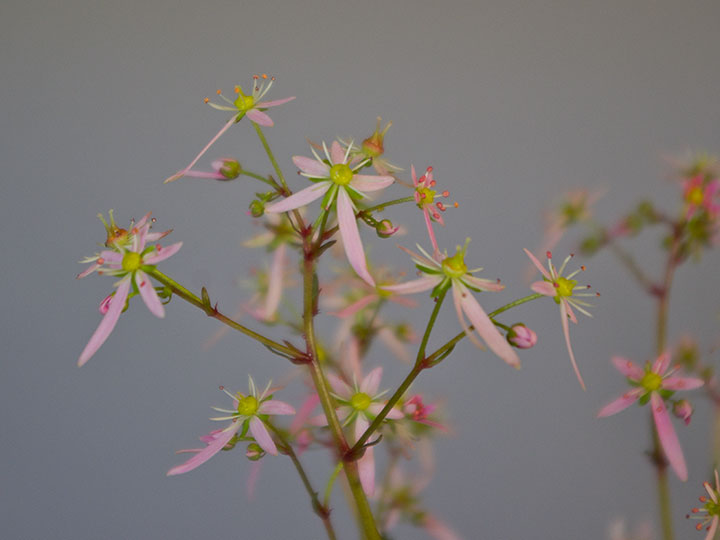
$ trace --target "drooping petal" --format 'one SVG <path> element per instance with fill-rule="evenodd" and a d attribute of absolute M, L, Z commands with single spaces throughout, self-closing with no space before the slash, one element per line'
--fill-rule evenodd
<path fill-rule="evenodd" d="M 654 362 L 652 368 L 653 372 L 660 375 L 664 374 L 667 370 L 671 360 L 671 355 L 669 351 L 666 351 L 659 356 Z"/>
<path fill-rule="evenodd" d="M 386 188 L 394 182 L 394 178 L 391 176 L 382 176 L 370 175 L 354 174 L 352 179 L 349 184 L 353 189 L 362 192 L 371 192 L 380 190 Z"/>
<path fill-rule="evenodd" d="M 164 307 L 157 294 L 148 276 L 142 270 L 137 270 L 135 273 L 135 282 L 144 302 L 150 311 L 156 316 L 164 319 L 165 313 Z"/>
<path fill-rule="evenodd" d="M 429 290 L 438 285 L 444 279 L 443 275 L 426 275 L 418 279 L 399 284 L 382 286 L 382 289 L 398 294 L 412 294 Z"/>
<path fill-rule="evenodd" d="M 130 276 L 126 276 L 120 283 L 111 302 L 108 310 L 79 357 L 78 366 L 83 366 L 95 353 L 106 340 L 114 328 L 125 305 L 131 285 Z"/>
<path fill-rule="evenodd" d="M 363 379 L 360 385 L 360 391 L 372 397 L 376 395 L 379 387 L 380 382 L 382 377 L 383 369 L 382 367 L 376 367 L 365 377 Z"/>
<path fill-rule="evenodd" d="M 76 280 L 77 279 L 83 278 L 92 273 L 101 267 L 102 265 L 98 263 L 93 263 L 87 268 L 76 276 Z"/>
<path fill-rule="evenodd" d="M 373 496 L 375 489 L 375 472 L 374 451 L 374 447 L 367 447 L 363 456 L 357 462 L 359 475 L 363 490 L 368 496 Z M 356 419 L 355 426 L 355 434 L 357 440 L 365 431 L 369 425 L 367 421 L 364 417 L 360 416 Z"/>
<path fill-rule="evenodd" d="M 422 519 L 422 525 L 426 532 L 436 540 L 461 540 L 459 536 L 453 531 L 448 526 L 431 515 L 426 513 Z"/>
<path fill-rule="evenodd" d="M 563 300 L 560 304 L 561 322 L 566 344 L 573 368 L 583 390 L 586 390 L 586 387 L 576 362 L 570 340 L 569 332 L 569 328 L 566 303 Z"/>
<path fill-rule="evenodd" d="M 611 402 L 605 406 L 597 413 L 597 417 L 607 417 L 618 413 L 627 408 L 638 400 L 643 391 L 644 390 L 638 388 L 628 391 L 619 398 Z"/>
<path fill-rule="evenodd" d="M 696 389 L 704 385 L 704 380 L 699 378 L 687 377 L 668 377 L 662 381 L 662 388 L 675 391 L 680 390 L 691 390 Z"/>
<path fill-rule="evenodd" d="M 331 373 L 326 376 L 330 384 L 334 393 L 338 395 L 341 399 L 349 400 L 354 393 L 353 389 L 341 379 L 341 378 L 334 374 Z"/>
<path fill-rule="evenodd" d="M 553 284 L 547 281 L 536 281 L 531 284 L 531 289 L 537 293 L 541 294 L 546 296 L 553 297 L 558 293 L 553 285 Z"/>
<path fill-rule="evenodd" d="M 287 244 L 281 243 L 274 252 L 273 259 L 270 269 L 268 284 L 268 289 L 263 310 L 262 317 L 264 320 L 269 321 L 274 319 L 283 294 L 283 280 L 286 263 L 286 256 Z"/>
<path fill-rule="evenodd" d="M 331 182 L 319 182 L 308 187 L 280 201 L 270 205 L 265 208 L 266 213 L 280 213 L 295 209 L 304 206 L 317 199 L 322 197 L 331 186 Z"/>
<path fill-rule="evenodd" d="M 152 253 L 148 255 L 143 257 L 143 262 L 146 264 L 153 265 L 157 264 L 162 261 L 167 259 L 172 256 L 179 251 L 183 244 L 182 242 L 178 242 L 168 246 L 160 247 L 156 247 L 156 250 Z"/>
<path fill-rule="evenodd" d="M 297 98 L 294 96 L 287 98 L 269 101 L 264 101 L 256 103 L 255 106 L 257 108 L 266 108 L 278 106 L 293 100 Z"/>
<path fill-rule="evenodd" d="M 278 453 L 277 448 L 273 440 L 264 424 L 257 416 L 253 416 L 250 420 L 249 424 L 251 433 L 260 447 L 268 453 L 272 455 L 277 455 Z"/>
<path fill-rule="evenodd" d="M 333 164 L 341 164 L 345 163 L 345 152 L 342 147 L 338 141 L 333 141 L 330 149 L 330 153 L 331 159 Z"/>
<path fill-rule="evenodd" d="M 295 414 L 295 409 L 289 404 L 285 402 L 277 400 L 269 400 L 262 402 L 258 408 L 258 414 L 279 415 L 291 415 Z"/>
<path fill-rule="evenodd" d="M 651 392 L 651 404 L 653 416 L 659 439 L 665 455 L 671 466 L 680 480 L 686 481 L 688 476 L 687 468 L 683 453 L 676 433 L 672 425 L 670 416 L 663 400 L 657 392 Z"/>
<path fill-rule="evenodd" d="M 350 198 L 345 189 L 339 189 L 337 199 L 337 213 L 338 223 L 346 255 L 351 266 L 360 277 L 369 284 L 374 287 L 375 283 L 372 277 L 369 273 L 353 207 Z"/>
<path fill-rule="evenodd" d="M 329 167 L 326 163 L 310 158 L 303 156 L 293 156 L 292 161 L 298 168 L 304 174 L 314 178 L 329 178 Z"/>
<path fill-rule="evenodd" d="M 549 280 L 553 280 L 547 270 L 539 261 L 528 249 L 524 248 L 525 253 L 530 259 L 534 266 L 541 272 L 543 276 Z"/>
<path fill-rule="evenodd" d="M 186 473 L 198 467 L 207 461 L 216 454 L 221 451 L 224 446 L 231 440 L 238 430 L 241 424 L 240 422 L 234 422 L 230 426 L 215 436 L 214 440 L 188 460 L 182 464 L 172 468 L 167 472 L 167 476 L 171 476 Z"/>
<path fill-rule="evenodd" d="M 614 356 L 611 360 L 616 369 L 622 373 L 625 376 L 633 380 L 638 381 L 642 379 L 644 375 L 643 369 L 624 357 Z"/>
<path fill-rule="evenodd" d="M 453 294 L 462 309 L 475 329 L 492 351 L 508 364 L 516 368 L 520 368 L 520 361 L 517 354 L 507 341 L 500 333 L 474 297 L 466 287 L 458 281 L 453 281 Z"/>
<path fill-rule="evenodd" d="M 406 364 L 410 364 L 412 360 L 410 353 L 403 342 L 397 336 L 393 330 L 385 326 L 381 326 L 377 332 L 377 336 L 394 355 L 401 361 Z"/>
<path fill-rule="evenodd" d="M 377 294 L 373 293 L 364 297 L 341 310 L 336 312 L 332 312 L 331 314 L 343 319 L 355 314 L 362 309 L 366 307 L 374 301 L 378 299 Z"/>
<path fill-rule="evenodd" d="M 461 278 L 460 278 L 465 284 L 484 291 L 489 291 L 496 292 L 501 291 L 505 289 L 505 285 L 502 284 L 495 280 L 492 280 L 474 277 L 469 274 L 467 274 Z"/>
<path fill-rule="evenodd" d="M 318 394 L 311 394 L 303 403 L 299 411 L 295 416 L 290 427 L 290 433 L 293 434 L 297 433 L 305 424 L 308 419 L 311 412 L 316 408 L 320 401 Z"/>
<path fill-rule="evenodd" d="M 238 115 L 234 115 L 221 129 L 200 152 L 191 162 L 188 166 L 175 174 L 167 178 L 163 183 L 168 183 L 176 180 L 182 177 L 186 171 L 190 170 L 197 162 L 218 139 L 234 124 Z"/>
<path fill-rule="evenodd" d="M 255 108 L 252 108 L 246 112 L 246 116 L 252 121 L 262 126 L 269 127 L 275 126 L 273 120 L 265 113 Z"/>

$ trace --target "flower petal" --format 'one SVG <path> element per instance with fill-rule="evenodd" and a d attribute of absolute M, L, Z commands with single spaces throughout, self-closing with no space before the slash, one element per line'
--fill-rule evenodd
<path fill-rule="evenodd" d="M 188 460 L 182 464 L 172 468 L 167 472 L 167 476 L 171 476 L 186 473 L 196 468 L 207 461 L 216 454 L 221 451 L 224 446 L 231 440 L 238 430 L 241 424 L 240 422 L 234 422 L 230 426 L 215 436 L 214 440 Z"/>
<path fill-rule="evenodd" d="M 255 104 L 255 108 L 266 108 L 278 106 L 296 99 L 296 96 L 276 100 L 259 102 Z"/>
<path fill-rule="evenodd" d="M 395 179 L 391 176 L 382 176 L 370 175 L 354 174 L 352 179 L 349 184 L 353 189 L 362 192 L 368 192 L 377 191 L 385 188 L 392 184 Z"/>
<path fill-rule="evenodd" d="M 536 281 L 531 284 L 531 289 L 537 293 L 550 297 L 556 296 L 557 292 L 553 284 L 547 281 Z"/>
<path fill-rule="evenodd" d="M 382 367 L 376 367 L 365 377 L 363 379 L 360 385 L 360 391 L 372 397 L 376 395 L 379 387 L 380 382 L 382 377 L 383 369 Z"/>
<path fill-rule="evenodd" d="M 373 496 L 375 489 L 375 472 L 374 447 L 366 447 L 364 455 L 357 462 L 359 475 L 363 490 L 368 496 Z M 369 425 L 367 421 L 364 417 L 360 416 L 356 419 L 355 426 L 355 433 L 356 439 L 362 435 Z"/>
<path fill-rule="evenodd" d="M 625 376 L 633 380 L 637 381 L 642 379 L 644 375 L 643 369 L 624 357 L 614 356 L 611 360 L 616 369 L 622 373 Z"/>
<path fill-rule="evenodd" d="M 539 261 L 529 250 L 524 248 L 525 253 L 530 259 L 534 266 L 541 272 L 543 276 L 549 280 L 553 280 L 547 270 Z"/>
<path fill-rule="evenodd" d="M 277 400 L 269 400 L 262 402 L 258 408 L 258 414 L 279 415 L 292 415 L 296 412 L 294 408 L 289 404 L 285 402 Z"/>
<path fill-rule="evenodd" d="M 293 434 L 297 433 L 305 424 L 308 419 L 311 412 L 316 408 L 320 401 L 318 394 L 312 394 L 304 401 L 299 411 L 294 418 L 290 427 L 290 433 Z"/>
<path fill-rule="evenodd" d="M 667 370 L 669 366 L 671 359 L 671 355 L 669 351 L 666 351 L 659 356 L 654 362 L 652 367 L 652 371 L 657 374 L 663 375 Z"/>
<path fill-rule="evenodd" d="M 381 412 L 386 405 L 386 402 L 373 402 L 368 408 L 369 413 L 376 416 Z M 388 413 L 385 418 L 390 419 L 396 420 L 403 419 L 405 416 L 403 412 L 396 407 L 392 407 Z"/>
<path fill-rule="evenodd" d="M 561 322 L 566 344 L 573 368 L 583 390 L 587 390 L 581 375 L 575 359 L 570 340 L 569 332 L 569 328 L 566 303 L 563 300 L 560 304 L 561 318 Z"/>
<path fill-rule="evenodd" d="M 517 354 L 507 341 L 500 333 L 469 290 L 461 282 L 453 281 L 453 294 L 459 303 L 462 309 L 477 332 L 483 339 L 490 349 L 503 360 L 510 365 L 516 368 L 520 368 L 520 361 Z"/>
<path fill-rule="evenodd" d="M 705 540 L 713 540 L 713 539 L 718 528 L 718 525 L 720 521 L 720 517 L 716 515 L 712 520 L 710 527 L 708 529 L 708 533 L 705 538 Z"/>
<path fill-rule="evenodd" d="M 164 307 L 157 294 L 148 276 L 142 270 L 137 270 L 135 273 L 135 282 L 144 302 L 150 311 L 156 316 L 164 319 L 165 313 Z"/>
<path fill-rule="evenodd" d="M 338 141 L 333 141 L 330 150 L 330 156 L 333 164 L 345 164 L 345 152 L 342 147 Z"/>
<path fill-rule="evenodd" d="M 341 399 L 349 400 L 354 393 L 353 389 L 339 377 L 335 374 L 329 373 L 327 376 L 328 381 L 330 384 L 334 393 L 338 395 Z"/>
<path fill-rule="evenodd" d="M 200 152 L 191 162 L 187 167 L 166 179 L 164 183 L 172 182 L 182 177 L 186 171 L 190 170 L 197 162 L 218 139 L 234 124 L 238 115 L 234 115 L 221 129 Z"/>
<path fill-rule="evenodd" d="M 124 307 L 128 296 L 131 283 L 129 275 L 120 282 L 108 310 L 79 357 L 78 366 L 84 365 L 95 353 L 106 340 L 114 328 Z"/>
<path fill-rule="evenodd" d="M 331 182 L 327 181 L 314 184 L 278 202 L 266 207 L 266 213 L 280 213 L 295 209 L 304 206 L 317 199 L 323 196 L 331 186 Z"/>
<path fill-rule="evenodd" d="M 665 455 L 676 474 L 680 480 L 686 481 L 688 477 L 687 467 L 681 447 L 675 431 L 672 425 L 670 416 L 663 400 L 657 392 L 651 392 L 651 404 L 653 416 L 659 439 Z"/>
<path fill-rule="evenodd" d="M 275 126 L 273 120 L 265 113 L 255 108 L 246 111 L 246 116 L 252 121 L 262 126 L 269 127 Z"/>
<path fill-rule="evenodd" d="M 484 291 L 489 291 L 496 292 L 501 291 L 505 289 L 505 285 L 502 284 L 495 280 L 484 279 L 482 278 L 478 278 L 469 274 L 467 274 L 461 278 L 460 278 L 465 284 Z"/>
<path fill-rule="evenodd" d="M 382 286 L 379 288 L 398 294 L 412 294 L 429 290 L 433 288 L 441 282 L 444 278 L 440 275 L 426 275 L 418 279 L 399 284 L 393 285 Z"/>
<path fill-rule="evenodd" d="M 293 156 L 292 161 L 301 172 L 308 176 L 315 178 L 329 178 L 329 167 L 326 163 L 310 158 L 303 156 Z"/>
<path fill-rule="evenodd" d="M 597 413 L 597 417 L 607 417 L 618 413 L 627 408 L 638 400 L 643 391 L 642 389 L 632 389 L 624 394 L 619 398 L 611 402 L 605 406 Z"/>
<path fill-rule="evenodd" d="M 691 390 L 699 388 L 705 384 L 703 379 L 691 377 L 668 377 L 662 381 L 662 388 L 675 391 L 680 390 Z"/>
<path fill-rule="evenodd" d="M 277 448 L 273 440 L 262 421 L 257 416 L 253 416 L 250 420 L 249 424 L 251 433 L 260 447 L 268 453 L 272 455 L 277 455 L 278 453 Z"/>
<path fill-rule="evenodd" d="M 156 250 L 152 253 L 142 258 L 145 264 L 154 265 L 162 261 L 167 259 L 172 256 L 179 251 L 183 244 L 182 242 L 178 242 L 168 246 L 160 247 L 156 246 Z"/>
<path fill-rule="evenodd" d="M 273 259 L 271 264 L 268 282 L 268 288 L 263 311 L 262 318 L 267 321 L 274 320 L 279 305 L 282 298 L 283 288 L 283 278 L 285 273 L 287 244 L 281 243 L 274 252 Z"/>
<path fill-rule="evenodd" d="M 373 293 L 364 297 L 341 310 L 337 312 L 329 313 L 339 318 L 346 318 L 356 313 L 362 309 L 366 307 L 374 301 L 378 299 L 378 294 Z"/>
<path fill-rule="evenodd" d="M 364 252 L 359 232 L 353 207 L 350 198 L 345 189 L 339 189 L 337 199 L 337 213 L 338 223 L 346 255 L 351 266 L 360 277 L 369 284 L 374 287 L 375 283 L 368 270 Z"/>

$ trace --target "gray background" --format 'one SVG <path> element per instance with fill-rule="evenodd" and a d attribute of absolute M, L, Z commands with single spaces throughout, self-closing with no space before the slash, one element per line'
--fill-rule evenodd
<path fill-rule="evenodd" d="M 473 235 L 470 260 L 485 267 L 487 276 L 502 276 L 510 292 L 484 301 L 488 309 L 525 292 L 523 247 L 534 247 L 540 239 L 541 211 L 564 189 L 583 185 L 609 188 L 596 213 L 608 220 L 648 193 L 669 209 L 677 192 L 662 156 L 720 148 L 717 54 L 720 6 L 716 1 L 392 2 L 222 2 L 200 2 L 4 2 L 0 8 L 2 239 L 3 308 L 1 315 L 3 354 L 0 382 L 0 527 L 3 538 L 321 538 L 323 532 L 287 459 L 267 460 L 254 502 L 245 498 L 244 487 L 250 466 L 239 453 L 223 455 L 188 475 L 167 479 L 164 472 L 180 460 L 172 454 L 209 430 L 210 405 L 224 403 L 217 384 L 243 389 L 249 371 L 259 380 L 281 376 L 287 367 L 251 342 L 233 335 L 208 351 L 201 346 L 217 325 L 186 303 L 173 301 L 165 321 L 158 321 L 136 300 L 99 353 L 82 370 L 75 367 L 77 356 L 98 322 L 97 304 L 110 290 L 111 280 L 96 277 L 75 281 L 80 257 L 92 253 L 103 232 L 94 214 L 114 207 L 122 223 L 149 210 L 186 245 L 163 269 L 196 291 L 205 283 L 229 310 L 246 295 L 234 282 L 250 265 L 239 243 L 252 229 L 245 211 L 252 194 L 240 185 L 187 180 L 163 187 L 161 180 L 188 162 L 226 118 L 202 104 L 202 98 L 265 71 L 279 77 L 271 98 L 298 95 L 296 102 L 271 112 L 277 124 L 268 134 L 288 174 L 291 155 L 308 153 L 304 137 L 367 136 L 378 114 L 394 121 L 387 146 L 393 161 L 405 167 L 433 165 L 440 180 L 463 203 L 440 236 L 447 246 Z M 607 421 L 593 419 L 598 407 L 623 390 L 623 381 L 607 361 L 616 352 L 641 361 L 652 353 L 652 306 L 607 254 L 588 261 L 587 278 L 601 294 L 592 320 L 584 319 L 572 331 L 576 353 L 590 390 L 582 393 L 571 370 L 553 304 L 540 302 L 516 312 L 542 336 L 537 349 L 523 354 L 524 368 L 518 373 L 468 345 L 416 385 L 429 396 L 445 399 L 456 435 L 439 440 L 437 474 L 425 500 L 466 539 L 602 539 L 611 520 L 621 515 L 633 522 L 655 517 L 654 476 L 642 453 L 648 444 L 647 414 L 635 408 Z M 708 349 L 718 337 L 717 253 L 680 271 L 672 305 L 671 338 L 691 329 Z M 691 471 L 688 484 L 671 479 L 680 538 L 698 534 L 681 517 L 694 503 L 708 472 L 710 410 L 699 398 L 692 426 L 678 429 Z M 252 168 L 269 171 L 253 132 L 235 128 L 210 156 L 235 154 Z M 630 244 L 652 272 L 657 272 L 656 237 L 651 233 Z M 378 346 L 371 361 L 388 366 L 384 384 L 398 383 L 404 370 Z M 325 456 L 317 452 L 306 457 L 317 485 L 328 475 Z M 352 538 L 352 520 L 338 497 L 335 515 L 342 538 Z M 419 216 L 408 207 L 397 220 L 415 224 L 406 244 L 424 239 Z M 448 308 L 435 337 L 456 333 L 457 321 Z M 408 262 L 387 241 L 373 253 L 391 253 L 404 270 Z M 417 538 L 412 528 L 398 528 L 398 538 Z M 573 249 L 568 239 L 557 252 Z"/>

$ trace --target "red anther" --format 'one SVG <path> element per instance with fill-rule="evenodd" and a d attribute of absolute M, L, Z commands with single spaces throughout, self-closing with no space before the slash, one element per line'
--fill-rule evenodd
<path fill-rule="evenodd" d="M 432 214 L 435 219 L 438 220 L 440 219 L 440 214 L 436 212 L 435 212 Z"/>
<path fill-rule="evenodd" d="M 549 259 L 553 258 L 552 257 L 551 251 L 547 251 L 546 253 L 546 257 Z"/>
<path fill-rule="evenodd" d="M 448 190 L 444 190 L 442 193 L 442 196 L 447 197 L 449 196 L 449 192 Z"/>
<path fill-rule="evenodd" d="M 700 523 L 698 524 L 697 524 L 695 528 L 696 528 L 697 532 L 698 531 L 702 530 L 703 526 L 704 525 Z"/>
<path fill-rule="evenodd" d="M 204 101 L 205 104 L 209 103 L 210 99 L 207 97 L 205 97 L 203 101 Z"/>
<path fill-rule="evenodd" d="M 257 75 L 253 75 L 253 79 L 256 80 L 260 77 Z"/>
<path fill-rule="evenodd" d="M 585 271 L 586 270 L 586 266 L 585 265 L 581 265 L 581 267 L 580 267 L 582 271 Z"/>
<path fill-rule="evenodd" d="M 430 187 L 434 187 L 435 186 L 437 182 L 433 179 L 430 183 Z"/>
<path fill-rule="evenodd" d="M 162 247 L 159 243 L 157 244 L 156 245 L 156 249 L 158 252 L 161 251 Z"/>
<path fill-rule="evenodd" d="M 445 211 L 446 209 L 442 202 L 437 202 L 436 205 L 441 211 Z"/>
<path fill-rule="evenodd" d="M 661 405 L 656 408 L 656 412 L 662 412 L 663 410 L 663 406 Z"/>
<path fill-rule="evenodd" d="M 240 93 L 240 87 L 236 85 L 233 90 L 234 90 L 235 93 L 238 94 Z"/>
<path fill-rule="evenodd" d="M 600 297 L 601 296 L 599 292 L 594 293 L 596 294 L 596 297 Z"/>
<path fill-rule="evenodd" d="M 222 392 L 225 388 L 223 385 L 220 385 L 219 388 Z"/>
<path fill-rule="evenodd" d="M 103 275 L 104 272 L 102 270 L 98 270 L 98 275 Z"/>
<path fill-rule="evenodd" d="M 101 265 L 105 263 L 105 260 L 102 258 L 98 258 L 97 261 L 98 264 Z"/>
<path fill-rule="evenodd" d="M 156 223 L 157 219 L 153 217 L 152 219 L 151 217 L 151 223 Z"/>
<path fill-rule="evenodd" d="M 431 166 L 427 168 L 427 172 L 429 173 L 433 171 L 433 167 Z"/>
<path fill-rule="evenodd" d="M 140 286 L 141 288 L 145 286 L 147 282 L 146 281 L 142 281 L 140 284 Z"/>
<path fill-rule="evenodd" d="M 262 76 L 263 79 L 267 79 L 268 78 L 267 74 L 263 73 Z"/>
<path fill-rule="evenodd" d="M 559 288 L 560 285 L 558 284 L 560 283 L 554 282 L 553 283 L 553 287 L 558 288 Z"/>
<path fill-rule="evenodd" d="M 574 257 L 574 253 L 572 253 L 571 252 L 570 257 Z"/>
<path fill-rule="evenodd" d="M 273 75 L 271 78 L 272 81 L 275 81 L 275 77 Z"/>
<path fill-rule="evenodd" d="M 423 193 L 420 193 L 421 200 L 422 199 L 428 198 L 427 197 L 426 193 L 422 192 Z"/>

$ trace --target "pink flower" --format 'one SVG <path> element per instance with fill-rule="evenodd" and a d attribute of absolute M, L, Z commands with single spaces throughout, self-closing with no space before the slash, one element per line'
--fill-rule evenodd
<path fill-rule="evenodd" d="M 720 503 L 719 499 L 720 493 L 720 481 L 717 469 L 714 471 L 715 483 L 714 489 L 708 481 L 703 483 L 708 496 L 700 496 L 699 501 L 705 505 L 701 508 L 692 508 L 691 514 L 686 515 L 686 518 L 703 520 L 696 525 L 696 530 L 700 531 L 706 527 L 707 533 L 705 540 L 713 540 L 720 521 Z"/>
<path fill-rule="evenodd" d="M 443 212 L 448 208 L 441 202 L 435 199 L 441 197 L 449 197 L 449 191 L 446 190 L 439 194 L 438 192 L 432 189 L 437 184 L 433 176 L 433 171 L 432 167 L 428 167 L 425 174 L 418 179 L 413 165 L 411 167 L 411 174 L 415 190 L 414 196 L 417 206 L 423 211 L 426 225 L 435 256 L 439 254 L 439 249 L 432 225 L 433 220 L 444 227 L 444 221 L 440 212 Z M 459 203 L 455 202 L 452 205 L 457 208 Z"/>
<path fill-rule="evenodd" d="M 362 141 L 361 146 L 356 146 L 353 141 L 339 140 L 345 150 L 350 150 L 350 162 L 365 161 L 370 159 L 373 167 L 380 175 L 389 175 L 402 170 L 388 161 L 383 157 L 384 153 L 384 138 L 387 132 L 393 123 L 388 121 L 384 128 L 380 129 L 382 120 L 378 115 L 376 128 L 372 135 Z"/>
<path fill-rule="evenodd" d="M 720 179 L 707 180 L 704 174 L 700 174 L 683 181 L 683 194 L 687 208 L 686 213 L 686 219 L 690 219 L 697 211 L 705 211 L 710 219 L 716 218 L 720 212 L 720 203 L 716 202 L 716 198 L 720 193 Z"/>
<path fill-rule="evenodd" d="M 352 166 L 348 163 L 349 149 L 343 152 L 341 145 L 336 140 L 329 149 L 323 142 L 327 163 L 314 152 L 315 159 L 294 155 L 293 161 L 303 175 L 313 180 L 314 184 L 264 209 L 268 213 L 281 213 L 302 207 L 323 196 L 323 207 L 326 212 L 336 202 L 337 219 L 346 255 L 350 264 L 357 274 L 373 287 L 375 283 L 369 273 L 355 215 L 355 206 L 354 201 L 366 198 L 366 193 L 381 190 L 393 183 L 394 177 L 357 174 L 356 171 L 363 167 L 365 162 Z"/>
<path fill-rule="evenodd" d="M 524 349 L 531 348 L 536 345 L 538 339 L 536 333 L 521 323 L 517 323 L 512 326 L 507 334 L 507 341 L 517 348 Z"/>
<path fill-rule="evenodd" d="M 679 478 L 683 481 L 687 480 L 687 469 L 684 457 L 665 402 L 678 390 L 691 390 L 701 387 L 704 383 L 703 379 L 688 377 L 675 376 L 680 368 L 676 367 L 668 370 L 670 364 L 671 356 L 669 352 L 664 352 L 651 364 L 647 362 L 644 370 L 623 357 L 613 357 L 612 361 L 617 370 L 628 378 L 628 381 L 633 388 L 601 409 L 598 413 L 597 417 L 605 417 L 613 415 L 627 408 L 638 400 L 643 405 L 650 401 L 653 417 L 660 442 L 664 453 L 668 461 Z"/>
<path fill-rule="evenodd" d="M 535 292 L 552 298 L 560 306 L 561 322 L 566 344 L 573 368 L 582 388 L 586 388 L 575 359 L 570 341 L 568 319 L 577 325 L 577 319 L 573 311 L 572 307 L 591 318 L 593 316 L 583 308 L 591 306 L 577 297 L 597 296 L 597 293 L 583 293 L 578 291 L 589 289 L 591 286 L 578 286 L 577 281 L 571 279 L 586 267 L 582 267 L 566 276 L 561 276 L 573 255 L 568 256 L 558 271 L 552 263 L 550 251 L 546 253 L 548 260 L 548 270 L 546 270 L 533 254 L 528 249 L 523 250 L 542 274 L 545 280 L 532 283 L 531 287 Z"/>
<path fill-rule="evenodd" d="M 431 419 L 431 416 L 437 408 L 435 404 L 424 404 L 421 394 L 416 394 L 403 403 L 402 409 L 405 415 L 413 421 L 447 432 L 448 428 L 444 425 Z"/>
<path fill-rule="evenodd" d="M 234 124 L 238 122 L 245 116 L 258 125 L 269 127 L 274 125 L 273 121 L 264 111 L 269 108 L 281 105 L 295 99 L 295 96 L 273 101 L 260 101 L 270 89 L 275 79 L 271 77 L 267 83 L 268 75 L 253 75 L 252 92 L 246 95 L 240 86 L 235 86 L 236 99 L 232 101 L 224 97 L 219 89 L 216 93 L 229 105 L 220 105 L 210 102 L 209 98 L 205 98 L 205 103 L 216 109 L 224 111 L 230 111 L 234 113 L 230 119 L 193 160 L 187 167 L 166 179 L 165 183 L 174 181 L 186 175 L 198 161 L 217 140 Z M 198 176 L 198 174 L 191 174 L 188 176 Z"/>
<path fill-rule="evenodd" d="M 690 424 L 692 415 L 694 411 L 693 407 L 689 401 L 684 399 L 678 401 L 673 404 L 673 413 L 677 418 L 682 419 L 686 426 Z"/>
<path fill-rule="evenodd" d="M 484 346 L 473 333 L 466 321 L 465 316 L 469 319 L 474 328 L 491 350 L 507 363 L 517 368 L 521 367 L 517 354 L 497 329 L 470 291 L 499 291 L 505 288 L 499 282 L 475 277 L 473 273 L 482 269 L 468 270 L 464 260 L 469 239 L 463 247 L 458 246 L 455 256 L 448 257 L 446 253 L 433 258 L 419 246 L 422 256 L 405 249 L 411 256 L 421 274 L 421 278 L 396 285 L 384 286 L 383 289 L 399 294 L 410 294 L 432 290 L 432 296 L 437 296 L 442 291 L 452 287 L 453 299 L 458 318 L 462 327 L 470 340 L 479 347 Z"/>
<path fill-rule="evenodd" d="M 103 251 L 97 255 L 83 260 L 93 264 L 76 277 L 82 278 L 95 271 L 117 277 L 122 278 L 113 285 L 118 289 L 110 296 L 105 298 L 101 304 L 100 310 L 104 317 L 79 357 L 78 365 L 82 366 L 89 360 L 107 339 L 114 328 L 124 308 L 129 297 L 139 293 L 150 312 L 162 319 L 165 314 L 163 305 L 150 281 L 146 272 L 154 268 L 156 264 L 174 255 L 182 245 L 182 241 L 163 248 L 160 244 L 145 247 L 149 239 L 162 237 L 163 233 L 150 233 L 149 212 L 137 224 L 131 225 L 130 233 L 125 232 L 121 235 L 116 235 L 117 241 L 109 244 L 112 249 Z"/>
<path fill-rule="evenodd" d="M 354 433 L 356 441 L 365 431 L 371 422 L 383 408 L 386 402 L 380 400 L 388 391 L 378 392 L 383 370 L 381 366 L 373 370 L 358 383 L 355 376 L 352 387 L 335 374 L 329 374 L 328 379 L 339 404 L 338 416 L 345 426 L 354 423 Z M 374 447 L 370 446 L 365 449 L 363 457 L 358 460 L 358 466 L 361 483 L 366 494 L 372 496 L 375 489 Z M 404 415 L 399 409 L 393 408 L 387 415 L 386 419 L 397 420 L 402 419 Z M 326 421 L 324 416 L 315 420 L 316 424 L 324 425 Z"/>
<path fill-rule="evenodd" d="M 186 473 L 198 467 L 230 444 L 237 440 L 236 435 L 241 438 L 249 430 L 258 445 L 266 452 L 272 455 L 278 455 L 277 448 L 265 424 L 269 415 L 290 415 L 295 414 L 294 408 L 285 402 L 272 399 L 272 393 L 269 382 L 263 391 L 259 394 L 252 378 L 249 378 L 249 392 L 246 396 L 238 392 L 233 394 L 222 387 L 221 388 L 232 400 L 235 408 L 231 410 L 213 407 L 217 411 L 228 415 L 210 419 L 219 421 L 231 420 L 230 424 L 220 431 L 214 430 L 206 440 L 207 446 L 196 452 L 194 456 L 184 463 L 173 468 L 167 473 L 168 476 Z M 242 430 L 242 435 L 237 434 Z"/>

